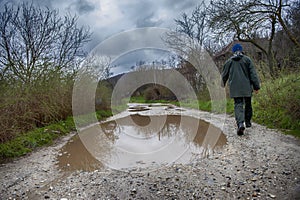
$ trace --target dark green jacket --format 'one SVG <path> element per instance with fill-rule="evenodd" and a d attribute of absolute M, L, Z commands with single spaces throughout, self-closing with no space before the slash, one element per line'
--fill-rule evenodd
<path fill-rule="evenodd" d="M 230 97 L 232 98 L 237 97 L 251 97 L 253 89 L 255 90 L 259 90 L 260 89 L 260 85 L 258 77 L 256 71 L 252 62 L 250 58 L 244 55 L 240 54 L 232 57 L 228 60 L 226 62 L 224 65 L 222 73 L 222 80 L 223 86 L 225 86 L 227 81 L 229 82 L 230 93 Z"/>

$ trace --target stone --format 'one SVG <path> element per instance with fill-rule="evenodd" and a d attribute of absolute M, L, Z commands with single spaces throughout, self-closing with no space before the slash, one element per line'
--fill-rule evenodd
<path fill-rule="evenodd" d="M 131 191 L 131 193 L 136 194 L 137 192 L 136 188 L 133 188 Z"/>

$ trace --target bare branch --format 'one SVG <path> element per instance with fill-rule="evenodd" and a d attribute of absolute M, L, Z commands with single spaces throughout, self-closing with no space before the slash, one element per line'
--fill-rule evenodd
<path fill-rule="evenodd" d="M 22 3 L 16 6 L 6 4 L 4 10 L 0 15 L 0 63 L 4 66 L 1 73 L 15 78 L 21 80 L 25 83 L 30 83 L 42 78 L 50 71 L 55 71 L 64 73 L 72 68 L 75 61 L 76 57 L 82 55 L 82 46 L 88 41 L 90 34 L 88 29 L 81 27 L 77 27 L 77 18 L 74 16 L 67 16 L 63 19 L 58 16 L 58 11 L 47 8 L 36 7 L 31 4 Z"/>

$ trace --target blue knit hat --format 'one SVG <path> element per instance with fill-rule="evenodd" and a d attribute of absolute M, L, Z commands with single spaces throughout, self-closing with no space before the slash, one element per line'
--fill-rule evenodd
<path fill-rule="evenodd" d="M 238 51 L 242 52 L 243 48 L 242 48 L 241 44 L 238 43 L 236 44 L 232 47 L 232 52 L 234 53 Z"/>

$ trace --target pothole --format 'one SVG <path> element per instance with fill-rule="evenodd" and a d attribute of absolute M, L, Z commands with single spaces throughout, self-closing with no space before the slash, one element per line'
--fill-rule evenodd
<path fill-rule="evenodd" d="M 128 116 L 104 122 L 88 128 L 83 131 L 80 136 L 75 137 L 62 148 L 58 158 L 60 168 L 70 170 L 83 170 L 90 171 L 106 166 L 116 169 L 141 168 L 155 168 L 173 163 L 188 163 L 195 159 L 202 158 L 212 153 L 215 148 L 222 148 L 227 142 L 226 137 L 220 129 L 202 120 L 190 116 L 174 115 L 152 115 L 129 114 Z"/>

